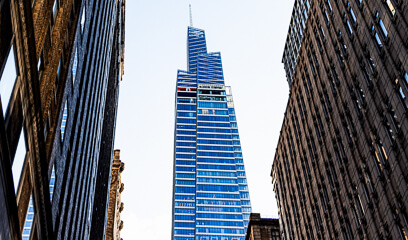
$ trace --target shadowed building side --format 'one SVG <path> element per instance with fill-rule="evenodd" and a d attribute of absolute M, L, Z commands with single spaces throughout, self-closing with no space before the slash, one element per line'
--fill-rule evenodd
<path fill-rule="evenodd" d="M 283 238 L 287 240 L 320 239 L 408 239 L 408 100 L 408 8 L 407 1 L 397 0 L 353 0 L 345 1 L 323 0 L 312 0 L 310 4 L 310 9 L 291 85 L 289 99 L 272 168 L 271 174 L 278 205 L 280 226 Z"/>
<path fill-rule="evenodd" d="M 93 228 L 92 233 L 105 234 L 107 204 L 112 157 L 119 84 L 123 76 L 124 53 L 124 22 L 125 0 L 65 0 L 38 0 L 32 1 L 0 0 L 0 181 L 0 239 L 90 239 L 92 225 L 99 227 Z"/>

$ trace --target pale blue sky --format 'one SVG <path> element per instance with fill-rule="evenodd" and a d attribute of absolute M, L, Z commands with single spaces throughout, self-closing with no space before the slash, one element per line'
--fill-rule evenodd
<path fill-rule="evenodd" d="M 231 86 L 233 94 L 248 181 L 253 212 L 259 212 L 263 215 L 277 217 L 277 208 L 271 182 L 270 171 L 280 131 L 289 91 L 281 61 L 294 0 L 283 1 L 271 0 L 207 0 L 203 1 L 195 0 L 128 0 L 126 8 L 126 30 L 125 75 L 121 83 L 115 147 L 121 150 L 121 159 L 127 164 L 122 176 L 125 187 L 122 197 L 125 207 L 122 216 L 124 223 L 122 234 L 123 239 L 166 240 L 171 238 L 171 215 L 173 167 L 174 101 L 177 68 L 186 70 L 186 36 L 189 23 L 188 5 L 192 4 L 194 26 L 206 30 L 207 46 L 209 52 L 221 52 L 226 85 Z"/>

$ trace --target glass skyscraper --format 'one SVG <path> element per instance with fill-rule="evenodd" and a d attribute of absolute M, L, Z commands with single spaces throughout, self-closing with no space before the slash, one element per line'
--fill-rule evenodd
<path fill-rule="evenodd" d="M 188 61 L 188 71 L 179 70 L 177 78 L 175 127 L 173 201 L 172 240 L 244 240 L 251 207 L 240 142 L 233 102 L 231 88 L 225 86 L 220 52 L 208 54 L 207 50 L 204 30 L 188 27 L 187 49 Z"/>

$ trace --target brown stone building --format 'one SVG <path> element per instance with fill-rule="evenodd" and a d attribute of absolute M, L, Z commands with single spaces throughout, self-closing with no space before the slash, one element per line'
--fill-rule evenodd
<path fill-rule="evenodd" d="M 290 95 L 271 173 L 278 203 L 281 229 L 285 240 L 300 239 L 393 239 L 404 240 L 408 239 L 408 76 L 408 2 L 403 0 L 311 0 L 308 18 L 292 81 Z"/>
<path fill-rule="evenodd" d="M 125 165 L 120 158 L 120 150 L 114 150 L 113 160 L 111 178 L 110 190 L 109 203 L 107 224 L 106 235 L 106 240 L 120 240 L 120 232 L 123 227 L 123 222 L 120 217 L 120 215 L 124 208 L 124 204 L 121 200 L 121 194 L 124 189 L 124 185 L 121 181 L 121 173 L 123 172 Z"/>
<path fill-rule="evenodd" d="M 109 180 L 113 150 L 113 144 L 120 82 L 123 74 L 124 54 L 124 46 L 125 0 L 0 0 L 0 239 L 90 239 L 101 239 L 105 235 Z"/>
<path fill-rule="evenodd" d="M 265 218 L 261 218 L 260 214 L 255 213 L 251 213 L 250 217 L 250 221 L 248 226 L 245 240 L 280 240 L 280 233 L 279 220 L 277 219 Z"/>

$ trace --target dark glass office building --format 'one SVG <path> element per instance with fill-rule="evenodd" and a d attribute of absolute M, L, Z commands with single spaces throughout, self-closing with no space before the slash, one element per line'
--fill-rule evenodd
<path fill-rule="evenodd" d="M 408 89 L 408 2 L 401 0 L 351 0 L 347 1 L 325 0 L 320 1 L 312 0 L 310 6 L 307 21 L 291 85 L 289 99 L 271 173 L 278 203 L 281 231 L 285 239 L 339 239 L 343 240 L 362 239 L 385 239 L 404 240 L 408 239 Z"/>
<path fill-rule="evenodd" d="M 188 27 L 187 49 L 188 63 L 188 71 L 178 70 L 176 96 L 174 154 L 174 167 L 172 240 L 244 240 L 251 207 L 235 113 L 233 101 L 230 87 L 225 86 L 220 53 L 208 53 L 207 50 L 204 30 Z"/>
<path fill-rule="evenodd" d="M 104 239 L 109 195 L 109 190 L 119 86 L 123 73 L 125 0 L 102 1 L 86 0 L 38 0 L 32 1 L 0 0 L 0 187 L 0 239 L 91 239 Z"/>

